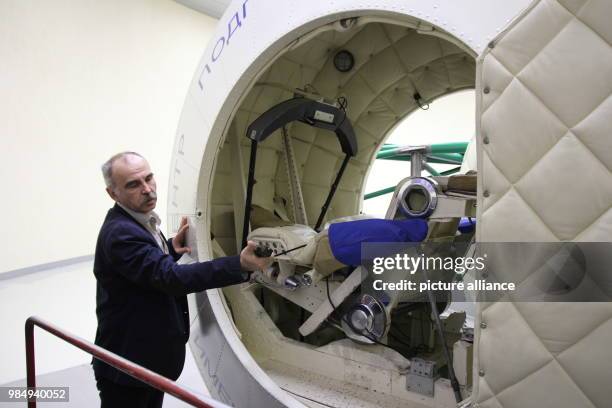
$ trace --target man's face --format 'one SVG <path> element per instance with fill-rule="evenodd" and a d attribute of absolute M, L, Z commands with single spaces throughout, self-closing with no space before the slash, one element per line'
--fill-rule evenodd
<path fill-rule="evenodd" d="M 133 155 L 127 155 L 114 161 L 112 165 L 112 173 L 113 187 L 107 187 L 108 194 L 116 201 L 128 208 L 136 212 L 147 213 L 155 208 L 157 199 L 155 179 L 146 160 L 141 157 Z"/>

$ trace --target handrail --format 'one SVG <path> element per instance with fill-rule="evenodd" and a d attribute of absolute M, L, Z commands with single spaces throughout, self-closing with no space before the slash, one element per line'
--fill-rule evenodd
<path fill-rule="evenodd" d="M 449 143 L 444 143 L 427 145 L 423 146 L 427 148 L 427 152 L 435 154 L 440 153 L 455 153 L 464 154 L 467 149 L 468 142 L 453 142 Z M 394 144 L 385 143 L 380 150 L 383 151 L 397 149 L 405 146 Z"/>
<path fill-rule="evenodd" d="M 173 381 L 128 360 L 66 331 L 38 317 L 32 316 L 25 321 L 26 364 L 27 376 L 27 388 L 34 388 L 36 384 L 34 342 L 34 326 L 37 326 L 63 340 L 92 355 L 96 358 L 153 387 L 171 395 L 193 406 L 203 408 L 229 408 L 228 406 L 213 399 L 204 397 L 199 397 Z M 36 408 L 36 398 L 32 401 L 28 400 L 28 408 Z"/>

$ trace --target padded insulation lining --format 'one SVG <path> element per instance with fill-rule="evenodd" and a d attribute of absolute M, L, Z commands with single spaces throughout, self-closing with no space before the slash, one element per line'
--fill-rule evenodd
<path fill-rule="evenodd" d="M 235 150 L 230 146 L 237 138 L 241 142 L 244 179 L 248 168 L 249 142 L 245 135 L 247 125 L 270 107 L 294 96 L 290 90 L 298 88 L 332 99 L 343 96 L 348 100 L 348 114 L 356 133 L 359 149 L 358 155 L 350 161 L 326 216 L 327 220 L 358 213 L 367 172 L 390 129 L 417 107 L 413 95 L 418 91 L 423 98 L 430 101 L 457 90 L 475 87 L 475 62 L 472 56 L 451 42 L 435 36 L 420 34 L 413 28 L 383 23 L 367 23 L 342 32 L 329 29 L 278 57 L 248 93 L 236 113 L 220 154 L 214 180 L 212 203 L 212 232 L 228 253 L 235 252 L 234 222 L 232 200 L 232 170 L 236 165 Z M 295 122 L 287 128 L 292 139 L 309 223 L 314 225 L 343 157 L 334 133 Z M 259 146 L 257 161 L 253 203 L 269 210 L 274 210 L 274 196 L 279 197 L 287 202 L 286 208 L 291 217 L 291 207 L 281 142 L 280 132 L 276 132 Z M 333 55 L 343 48 L 354 54 L 355 66 L 351 71 L 344 73 L 337 71 L 333 65 Z M 405 143 L 411 143 L 408 134 Z"/>
<path fill-rule="evenodd" d="M 494 46 L 478 60 L 477 89 L 477 132 L 480 175 L 477 240 L 504 242 L 610 241 L 612 237 L 612 68 L 612 3 L 608 0 L 543 0 L 537 2 L 494 42 Z M 498 302 L 479 305 L 475 347 L 475 406 L 500 408 L 527 407 L 554 408 L 609 407 L 612 400 L 612 346 L 612 303 L 533 303 Z"/>

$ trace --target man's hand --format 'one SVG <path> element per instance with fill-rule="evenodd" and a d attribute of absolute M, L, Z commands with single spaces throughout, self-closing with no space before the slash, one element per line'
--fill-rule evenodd
<path fill-rule="evenodd" d="M 181 255 L 185 253 L 191 253 L 190 247 L 186 246 L 186 239 L 187 231 L 189 227 L 187 217 L 182 217 L 179 229 L 176 235 L 172 240 L 172 245 L 174 249 L 177 254 Z"/>
<path fill-rule="evenodd" d="M 271 265 L 273 261 L 272 257 L 257 257 L 254 252 L 257 245 L 254 241 L 248 241 L 247 246 L 241 251 L 240 256 L 240 261 L 242 269 L 252 271 L 259 270 L 263 271 Z"/>

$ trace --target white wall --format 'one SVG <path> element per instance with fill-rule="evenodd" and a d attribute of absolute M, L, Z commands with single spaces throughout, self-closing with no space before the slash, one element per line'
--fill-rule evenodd
<path fill-rule="evenodd" d="M 156 175 L 160 197 L 166 197 L 170 154 L 180 113 L 189 82 L 217 21 L 170 0 L 1 0 L 0 6 L 0 177 L 3 192 L 0 207 L 2 218 L 0 273 L 26 267 L 94 253 L 97 232 L 112 201 L 106 195 L 99 167 L 113 153 L 123 150 L 135 150 L 147 157 Z M 157 209 L 165 222 L 165 200 L 160 199 Z"/>

